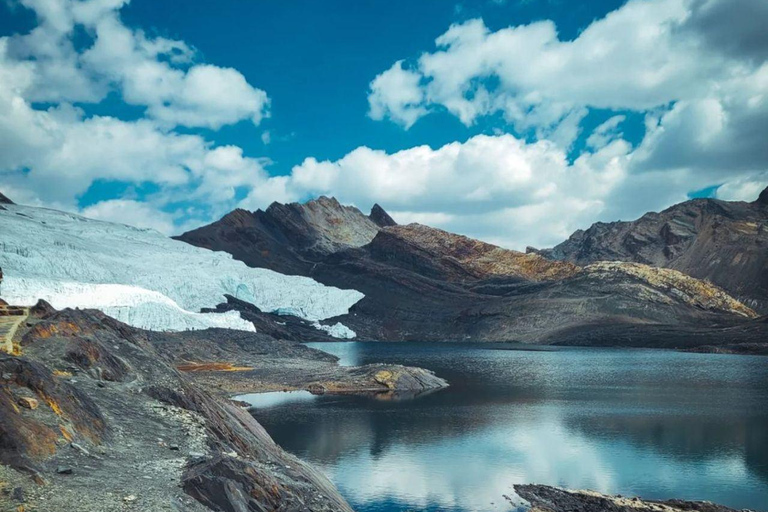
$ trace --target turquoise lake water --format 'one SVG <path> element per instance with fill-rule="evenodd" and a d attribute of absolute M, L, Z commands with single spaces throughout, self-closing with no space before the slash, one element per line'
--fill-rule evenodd
<path fill-rule="evenodd" d="M 401 343 L 319 343 L 310 345 L 335 354 L 347 365 L 381 362 L 415 365 L 430 369 L 451 382 L 451 388 L 401 401 L 350 396 L 313 396 L 306 393 L 269 394 L 256 397 L 253 413 L 282 447 L 321 468 L 357 511 L 365 512 L 395 512 L 412 510 L 477 511 L 515 510 L 514 483 L 538 483 L 650 498 L 677 498 L 709 500 L 737 508 L 768 510 L 768 357 L 695 354 L 651 350 L 577 349 L 508 350 L 504 345 Z"/>

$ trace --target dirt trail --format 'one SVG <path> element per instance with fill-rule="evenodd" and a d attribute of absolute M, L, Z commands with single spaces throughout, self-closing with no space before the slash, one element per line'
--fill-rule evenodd
<path fill-rule="evenodd" d="M 11 354 L 14 352 L 13 339 L 18 328 L 27 318 L 29 313 L 28 308 L 17 307 L 13 306 L 0 306 L 0 351 Z"/>

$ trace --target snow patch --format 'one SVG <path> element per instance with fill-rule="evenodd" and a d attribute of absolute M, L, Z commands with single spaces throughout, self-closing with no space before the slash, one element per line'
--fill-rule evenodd
<path fill-rule="evenodd" d="M 287 312 L 313 322 L 345 314 L 364 295 L 357 291 L 325 286 L 309 278 L 283 275 L 270 270 L 250 268 L 225 253 L 198 248 L 169 238 L 155 231 L 88 219 L 77 215 L 42 208 L 8 205 L 6 210 L 0 210 L 0 264 L 6 276 L 2 292 L 7 302 L 29 306 L 42 297 L 56 307 L 88 307 L 98 309 L 133 326 L 157 330 L 180 330 L 219 327 L 253 330 L 253 326 L 235 313 L 198 313 L 203 308 L 211 308 L 225 301 L 225 293 L 251 303 L 266 312 Z M 334 332 L 349 334 L 332 325 Z"/>

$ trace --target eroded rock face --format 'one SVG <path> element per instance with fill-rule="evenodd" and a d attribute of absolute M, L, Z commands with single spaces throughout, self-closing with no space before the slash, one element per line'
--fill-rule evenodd
<path fill-rule="evenodd" d="M 531 512 L 678 512 L 690 511 L 703 512 L 737 512 L 733 509 L 708 502 L 676 500 L 667 500 L 663 501 L 645 500 L 635 497 L 631 498 L 605 495 L 591 491 L 573 490 L 568 490 L 542 485 L 514 485 L 516 493 L 531 504 Z"/>
<path fill-rule="evenodd" d="M 753 203 L 729 202 L 712 199 L 696 199 L 673 206 L 659 213 L 649 213 L 634 221 L 628 222 L 596 223 L 586 230 L 575 232 L 569 239 L 553 248 L 536 252 L 549 258 L 585 265 L 599 261 L 628 261 L 675 269 L 697 278 L 709 280 L 760 313 L 768 313 L 768 188 Z"/>

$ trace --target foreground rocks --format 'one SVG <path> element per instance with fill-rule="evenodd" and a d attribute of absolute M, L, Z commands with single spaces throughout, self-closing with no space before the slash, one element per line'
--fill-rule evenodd
<path fill-rule="evenodd" d="M 280 342 L 264 339 L 260 346 L 247 339 L 229 340 L 218 353 L 211 350 L 220 340 L 164 340 L 153 337 L 150 333 L 129 327 L 97 311 L 56 311 L 39 304 L 16 337 L 22 354 L 0 358 L 0 510 L 48 511 L 71 510 L 94 512 L 125 510 L 150 510 L 179 512 L 284 510 L 289 511 L 351 511 L 348 505 L 322 473 L 280 449 L 248 412 L 225 398 L 210 393 L 192 374 L 178 371 L 169 360 L 174 348 L 190 348 L 189 356 L 201 355 L 194 346 L 217 356 L 229 350 L 242 354 L 245 348 L 233 349 L 240 342 L 256 351 Z M 310 360 L 330 367 L 336 364 L 329 355 L 291 344 L 276 352 L 284 358 L 282 373 L 287 376 L 292 355 L 306 353 L 295 360 L 297 367 Z M 409 373 L 381 375 L 382 368 L 363 372 L 379 390 L 412 384 Z M 342 382 L 351 382 L 346 369 L 337 375 Z M 20 400 L 30 405 L 37 400 L 37 408 L 19 407 Z M 258 368 L 259 358 L 255 351 L 251 363 Z"/>
<path fill-rule="evenodd" d="M 514 485 L 515 490 L 518 495 L 530 503 L 532 512 L 679 512 L 689 511 L 704 512 L 737 512 L 733 509 L 708 502 L 699 502 L 679 500 L 667 500 L 663 501 L 645 500 L 636 497 L 630 498 L 618 496 L 609 496 L 590 491 L 577 490 L 568 490 L 542 485 Z"/>

